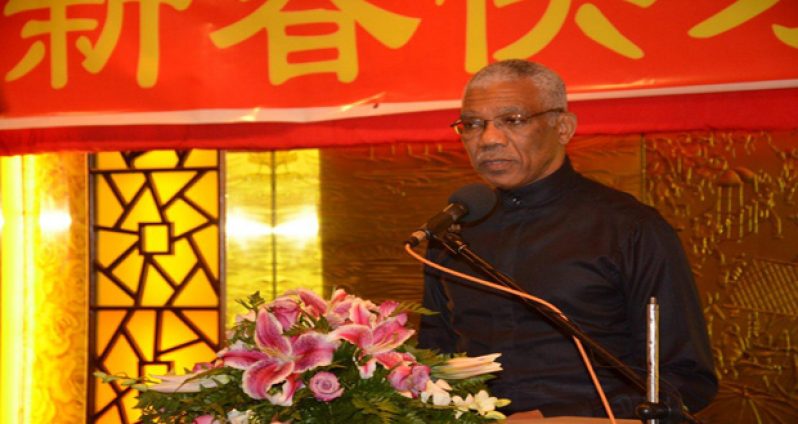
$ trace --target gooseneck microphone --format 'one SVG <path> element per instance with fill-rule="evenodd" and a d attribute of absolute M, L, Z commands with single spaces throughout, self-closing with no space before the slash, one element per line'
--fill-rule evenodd
<path fill-rule="evenodd" d="M 448 198 L 449 204 L 440 212 L 432 217 L 421 227 L 412 233 L 406 243 L 413 247 L 417 246 L 420 242 L 444 231 L 453 224 L 461 222 L 465 223 L 478 221 L 488 215 L 495 206 L 497 199 L 496 194 L 484 184 L 476 183 L 467 185 L 459 189 Z"/>

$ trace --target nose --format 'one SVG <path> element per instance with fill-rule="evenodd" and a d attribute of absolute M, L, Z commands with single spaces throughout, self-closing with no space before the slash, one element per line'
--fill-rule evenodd
<path fill-rule="evenodd" d="M 485 120 L 485 126 L 482 132 L 479 136 L 478 143 L 481 146 L 507 145 L 507 135 L 500 127 L 496 125 L 496 121 L 492 120 Z"/>

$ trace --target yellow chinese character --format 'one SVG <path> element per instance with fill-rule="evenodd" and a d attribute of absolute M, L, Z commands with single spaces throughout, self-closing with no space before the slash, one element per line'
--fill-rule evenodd
<path fill-rule="evenodd" d="M 49 9 L 49 20 L 30 20 L 23 27 L 21 33 L 22 38 L 26 39 L 49 34 L 50 58 L 50 76 L 51 86 L 56 89 L 63 88 L 67 82 L 67 33 L 77 31 L 87 31 L 95 29 L 98 25 L 95 19 L 71 19 L 67 17 L 67 8 L 73 5 L 101 4 L 104 0 L 9 0 L 4 9 L 4 16 L 10 16 L 18 13 L 42 9 Z M 14 81 L 29 73 L 43 61 L 46 51 L 45 41 L 36 39 L 23 57 L 5 76 L 5 81 Z"/>
<path fill-rule="evenodd" d="M 93 47 L 85 35 L 79 37 L 76 43 L 77 48 L 84 56 L 83 67 L 90 72 L 97 73 L 102 70 L 117 44 L 124 16 L 123 11 L 124 3 L 139 2 L 139 57 L 137 75 L 138 84 L 142 87 L 152 87 L 157 80 L 159 55 L 159 7 L 161 3 L 166 3 L 178 10 L 185 10 L 192 0 L 107 0 L 107 17 L 98 40 Z M 9 0 L 4 9 L 4 15 L 9 16 L 19 13 L 41 9 L 49 9 L 50 21 L 31 20 L 24 25 L 21 32 L 22 38 L 27 38 L 49 34 L 51 71 L 51 87 L 58 89 L 63 88 L 68 82 L 67 32 L 94 30 L 99 25 L 95 19 L 71 19 L 67 17 L 67 8 L 76 5 L 102 4 L 106 0 Z M 30 47 L 23 58 L 5 76 L 5 81 L 14 81 L 29 73 L 42 62 L 46 53 L 45 41 L 37 40 Z"/>
<path fill-rule="evenodd" d="M 492 56 L 498 60 L 533 56 L 547 46 L 562 29 L 571 7 L 571 0 L 550 0 L 541 18 L 530 31 L 514 42 L 495 52 Z M 575 21 L 577 25 L 587 37 L 617 54 L 633 59 L 641 59 L 644 55 L 643 50 L 621 33 L 593 3 L 585 3 L 576 10 Z M 467 0 L 466 33 L 466 71 L 475 72 L 487 64 L 488 60 L 486 23 L 487 19 L 487 0 Z M 643 8 L 651 6 L 656 0 L 624 0 L 627 2 Z M 493 0 L 494 6 L 502 8 L 524 0 Z M 436 0 L 438 6 L 446 0 Z"/>
<path fill-rule="evenodd" d="M 692 38 L 710 38 L 728 31 L 739 26 L 769 9 L 779 2 L 779 0 L 737 0 L 719 12 L 696 25 L 687 32 Z M 781 25 L 773 24 L 771 28 L 774 34 L 780 41 L 789 46 L 794 48 L 798 48 L 798 28 L 789 28 Z"/>
<path fill-rule="evenodd" d="M 354 26 L 359 25 L 383 44 L 394 49 L 403 46 L 415 32 L 420 20 L 396 14 L 379 8 L 363 0 L 331 0 L 338 10 L 316 9 L 282 11 L 288 0 L 267 0 L 257 10 L 237 22 L 211 33 L 211 39 L 217 47 L 226 48 L 244 41 L 262 30 L 267 31 L 269 40 L 268 57 L 270 83 L 277 85 L 297 76 L 329 72 L 335 73 L 339 81 L 347 83 L 355 79 L 358 72 L 357 45 Z M 338 54 L 336 59 L 322 61 L 293 63 L 289 62 L 288 56 L 293 53 L 319 50 L 334 49 Z M 288 35 L 288 27 L 331 23 L 336 25 L 337 32 L 319 35 Z"/>
<path fill-rule="evenodd" d="M 95 74 L 101 71 L 117 45 L 124 18 L 124 3 L 139 2 L 139 53 L 137 71 L 137 82 L 140 87 L 151 88 L 157 81 L 159 65 L 159 25 L 160 17 L 159 8 L 162 2 L 178 10 L 185 10 L 190 4 L 192 0 L 108 0 L 106 18 L 102 31 L 97 41 L 93 47 L 87 36 L 82 36 L 76 41 L 76 46 L 84 55 L 83 67 L 90 72 Z"/>

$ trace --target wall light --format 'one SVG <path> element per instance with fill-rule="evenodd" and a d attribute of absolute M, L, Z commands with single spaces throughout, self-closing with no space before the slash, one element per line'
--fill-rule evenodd
<path fill-rule="evenodd" d="M 318 213 L 315 207 L 306 207 L 292 218 L 274 227 L 256 219 L 246 212 L 241 210 L 233 210 L 227 213 L 225 230 L 227 237 L 231 240 L 238 242 L 244 242 L 263 237 L 274 235 L 282 237 L 300 244 L 317 237 L 319 232 L 319 226 Z"/>
<path fill-rule="evenodd" d="M 39 215 L 39 225 L 42 232 L 44 234 L 62 233 L 70 229 L 72 222 L 72 218 L 68 212 L 61 210 L 49 210 L 45 211 L 41 211 Z"/>

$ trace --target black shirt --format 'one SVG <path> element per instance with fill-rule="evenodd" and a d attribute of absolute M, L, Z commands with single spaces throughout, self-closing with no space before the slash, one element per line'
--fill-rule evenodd
<path fill-rule="evenodd" d="M 645 375 L 646 306 L 653 295 L 660 305 L 660 392 L 678 391 L 691 412 L 706 406 L 718 390 L 705 324 L 692 275 L 679 240 L 671 226 L 654 210 L 629 195 L 587 179 L 574 171 L 568 158 L 560 169 L 544 179 L 512 191 L 500 191 L 497 207 L 484 221 L 462 229 L 461 235 L 471 249 L 521 286 L 527 292 L 554 304 L 577 326 L 621 360 Z M 503 371 L 489 383 L 493 395 L 512 399 L 505 413 L 539 409 L 546 415 L 605 416 L 600 400 L 571 338 L 567 337 L 520 300 L 426 268 L 424 305 L 441 314 L 422 318 L 419 339 L 420 346 L 448 352 L 464 352 L 472 356 L 500 352 Z M 610 370 L 596 366 L 600 381 L 617 417 L 634 417 L 634 407 L 644 400 L 644 393 Z M 426 252 L 429 259 L 460 271 L 478 275 L 463 259 L 454 257 L 433 241 Z"/>

